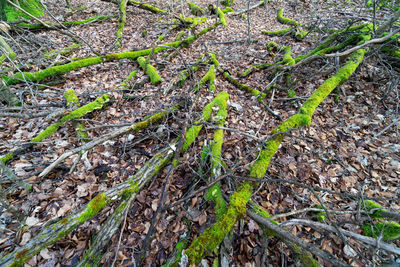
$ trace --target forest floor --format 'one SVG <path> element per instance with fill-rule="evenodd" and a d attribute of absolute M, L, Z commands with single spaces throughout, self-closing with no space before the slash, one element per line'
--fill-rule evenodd
<path fill-rule="evenodd" d="M 88 129 L 89 139 L 101 136 L 121 126 L 141 121 L 144 117 L 166 109 L 183 97 L 191 100 L 191 106 L 176 112 L 161 123 L 140 132 L 114 139 L 94 148 L 78 164 L 73 172 L 68 173 L 77 156 L 72 156 L 44 178 L 38 177 L 41 171 L 66 151 L 82 145 L 73 123 L 68 123 L 49 138 L 35 146 L 8 165 L 18 176 L 33 184 L 32 192 L 15 187 L 7 197 L 11 204 L 27 215 L 25 223 L 30 228 L 21 228 L 13 215 L 0 206 L 0 256 L 6 255 L 38 234 L 44 223 L 53 218 L 63 217 L 80 208 L 97 194 L 124 181 L 142 167 L 145 162 L 180 135 L 188 120 L 191 124 L 198 119 L 204 106 L 220 91 L 229 92 L 228 115 L 226 119 L 225 132 L 222 154 L 226 170 L 237 176 L 246 176 L 270 131 L 280 123 L 255 97 L 234 87 L 221 74 L 217 76 L 215 95 L 205 87 L 194 93 L 192 87 L 209 69 L 201 68 L 180 88 L 169 89 L 173 80 L 185 66 L 192 64 L 204 53 L 214 52 L 223 68 L 234 76 L 255 64 L 276 61 L 282 54 L 266 49 L 269 41 L 290 46 L 294 55 L 304 54 L 316 46 L 326 34 L 310 34 L 300 41 L 289 36 L 273 37 L 262 34 L 260 30 L 276 30 L 285 27 L 276 20 L 276 10 L 283 8 L 285 17 L 292 18 L 303 24 L 319 28 L 345 28 L 348 21 L 372 17 L 368 8 L 349 4 L 345 1 L 321 1 L 319 6 L 307 1 L 273 1 L 248 12 L 247 16 L 227 16 L 227 26 L 220 25 L 185 48 L 178 48 L 176 57 L 162 53 L 152 55 L 151 64 L 157 68 L 163 80 L 158 86 L 147 83 L 134 90 L 115 90 L 134 69 L 139 70 L 131 85 L 147 77 L 136 63 L 127 59 L 99 64 L 66 73 L 41 88 L 35 84 L 21 84 L 10 87 L 16 92 L 24 91 L 23 100 L 28 107 L 24 113 L 54 110 L 65 106 L 63 92 L 73 88 L 82 105 L 107 92 L 114 97 L 110 105 L 79 120 Z M 368 56 L 349 80 L 323 102 L 314 114 L 311 126 L 290 131 L 271 163 L 265 178 L 251 198 L 272 215 L 313 207 L 322 201 L 328 210 L 357 211 L 362 196 L 376 198 L 381 205 L 400 212 L 400 196 L 399 98 L 398 80 L 385 62 L 372 48 Z M 152 1 L 154 5 L 167 10 L 175 10 L 167 15 L 154 14 L 134 7 L 128 7 L 121 48 L 113 47 L 119 18 L 71 27 L 71 31 L 87 41 L 101 54 L 154 47 L 156 38 L 166 32 L 166 37 L 156 45 L 174 41 L 179 30 L 168 30 L 173 15 L 192 16 L 186 4 L 182 8 L 179 1 Z M 204 198 L 205 190 L 162 213 L 144 260 L 144 266 L 160 266 L 171 253 L 182 235 L 194 238 L 215 222 L 214 208 Z M 116 260 L 116 266 L 133 266 L 133 260 L 141 249 L 158 206 L 167 175 L 166 168 L 141 191 L 128 213 L 123 227 L 111 240 L 101 263 L 106 266 Z M 345 62 L 332 58 L 324 58 L 294 69 L 291 77 L 295 94 L 289 94 L 284 82 L 272 90 L 266 91 L 269 107 L 284 120 L 297 112 L 303 101 Z M 233 263 L 238 266 L 260 266 L 265 253 L 270 266 L 294 266 L 290 250 L 275 239 L 264 242 L 262 229 L 250 218 L 243 218 L 235 228 L 228 242 Z M 73 266 L 84 254 L 100 226 L 116 207 L 111 206 L 29 260 L 25 266 Z M 20 30 L 11 33 L 18 45 L 12 44 L 21 65 L 28 66 L 24 71 L 36 71 L 68 58 L 47 59 L 43 56 L 46 51 L 65 48 L 73 43 L 69 37 L 52 30 L 33 32 Z M 213 125 L 206 125 L 191 150 L 179 157 L 180 163 L 171 177 L 164 204 L 168 206 L 208 183 L 199 172 L 201 149 L 212 141 Z M 0 117 L 0 156 L 21 146 L 55 121 L 44 117 L 27 119 Z M 356 256 L 354 250 L 333 235 L 322 235 L 310 227 L 292 226 L 291 232 L 349 262 Z M 66 20 L 77 21 L 97 15 L 114 15 L 119 13 L 117 5 L 108 2 L 71 0 L 71 6 L 76 9 L 84 4 L 87 8 L 76 12 Z M 240 81 L 261 91 L 265 90 L 270 72 L 261 70 Z M 355 213 L 333 215 L 343 228 L 358 233 L 362 232 Z M 68 11 L 64 1 L 45 1 L 49 11 L 61 20 Z M 241 180 L 233 177 L 222 180 L 222 190 L 227 201 Z M 67 58 L 93 56 L 89 48 L 84 45 Z M 235 0 L 234 11 L 246 9 L 248 2 Z M 217 16 L 208 14 L 208 21 L 197 28 L 201 29 L 217 21 Z M 205 8 L 216 1 L 196 0 L 197 4 Z M 298 218 L 312 218 L 312 213 L 294 214 Z M 211 266 L 215 256 L 211 255 L 203 264 Z M 362 261 L 356 260 L 351 265 L 362 266 Z M 52 21 L 47 13 L 42 20 Z"/>

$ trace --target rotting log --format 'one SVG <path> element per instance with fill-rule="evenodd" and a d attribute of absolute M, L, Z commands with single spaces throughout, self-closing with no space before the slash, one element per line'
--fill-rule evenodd
<path fill-rule="evenodd" d="M 258 179 L 263 178 L 269 166 L 270 162 L 283 140 L 287 132 L 292 129 L 310 125 L 312 116 L 319 105 L 335 88 L 345 82 L 352 74 L 363 60 L 366 50 L 360 49 L 353 53 L 347 62 L 335 75 L 324 82 L 306 101 L 297 113 L 283 122 L 271 131 L 271 137 L 265 144 L 251 168 L 250 177 Z M 222 216 L 213 226 L 205 230 L 205 232 L 194 240 L 186 252 L 190 262 L 197 265 L 202 259 L 216 248 L 221 243 L 223 239 L 232 229 L 238 219 L 244 216 L 242 208 L 243 202 L 245 207 L 253 191 L 253 185 L 249 182 L 244 182 L 232 196 L 227 213 Z"/>
<path fill-rule="evenodd" d="M 141 56 L 145 56 L 152 53 L 154 54 L 172 48 L 176 48 L 180 46 L 184 46 L 188 45 L 196 40 L 201 36 L 205 34 L 218 26 L 221 22 L 216 22 L 210 26 L 201 30 L 200 32 L 181 41 L 177 41 L 161 45 L 154 48 L 150 48 L 142 50 L 136 51 L 128 51 L 119 53 L 115 53 L 107 54 L 103 56 L 92 57 L 80 59 L 63 65 L 55 66 L 36 72 L 27 72 L 17 73 L 10 77 L 4 75 L 0 75 L 0 78 L 3 78 L 8 85 L 15 84 L 25 81 L 39 82 L 49 77 L 53 77 L 62 74 L 84 67 L 86 67 L 102 63 L 107 62 L 124 59 L 136 59 Z"/>
<path fill-rule="evenodd" d="M 170 162 L 174 154 L 176 147 L 176 143 L 172 143 L 155 155 L 141 167 L 137 173 L 126 181 L 113 187 L 106 191 L 100 193 L 89 202 L 83 209 L 55 222 L 50 221 L 42 227 L 41 232 L 29 240 L 28 243 L 16 249 L 12 252 L 0 259 L 0 266 L 21 266 L 31 258 L 42 250 L 64 237 L 75 228 L 99 214 L 105 207 L 129 194 L 136 193 L 164 167 Z"/>

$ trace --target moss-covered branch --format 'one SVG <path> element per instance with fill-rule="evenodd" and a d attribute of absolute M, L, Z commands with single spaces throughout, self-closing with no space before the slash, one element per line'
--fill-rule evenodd
<path fill-rule="evenodd" d="M 216 6 L 211 4 L 210 6 L 209 4 L 209 9 L 213 14 L 217 14 L 220 19 L 222 25 L 227 26 L 226 16 L 224 12 L 218 7 Z"/>
<path fill-rule="evenodd" d="M 209 152 L 210 157 L 211 175 L 211 179 L 214 179 L 222 174 L 222 168 L 224 164 L 221 153 L 224 135 L 224 129 L 216 129 L 214 132 L 213 142 L 211 144 L 211 148 Z M 206 194 L 206 199 L 214 203 L 215 205 L 215 212 L 217 216 L 217 219 L 220 219 L 222 215 L 226 213 L 226 203 L 222 195 L 221 189 L 221 185 L 219 182 L 210 187 Z M 227 116 L 227 103 L 228 97 L 225 102 L 222 102 L 223 106 L 220 106 L 216 116 L 214 116 L 213 120 L 217 127 L 223 127 Z"/>
<path fill-rule="evenodd" d="M 226 102 L 229 97 L 229 93 L 223 91 L 223 92 L 219 93 L 203 110 L 203 118 L 195 122 L 195 124 L 201 124 L 199 125 L 194 125 L 187 130 L 185 135 L 185 139 L 183 144 L 182 147 L 182 152 L 187 151 L 188 148 L 193 144 L 199 133 L 203 127 L 204 126 L 200 123 L 204 121 L 209 121 L 211 117 L 213 111 L 213 107 L 218 104 L 219 108 L 227 107 L 226 106 Z"/>
<path fill-rule="evenodd" d="M 119 9 L 119 14 L 120 12 L 119 18 L 118 29 L 116 33 L 116 37 L 117 37 L 116 41 L 116 45 L 119 46 L 121 46 L 122 38 L 122 36 L 126 20 L 126 11 L 127 1 L 129 0 L 120 0 Z"/>
<path fill-rule="evenodd" d="M 251 168 L 250 177 L 262 179 L 265 174 L 272 158 L 275 154 L 285 135 L 288 130 L 311 124 L 311 118 L 316 108 L 329 94 L 334 89 L 339 85 L 346 81 L 362 61 L 366 51 L 362 48 L 354 53 L 344 67 L 340 68 L 338 73 L 323 83 L 303 105 L 298 113 L 289 118 L 271 131 L 271 138 L 265 144 L 257 159 Z M 236 221 L 240 216 L 237 208 L 235 202 L 231 199 L 227 213 L 211 227 L 206 230 L 203 234 L 195 240 L 186 252 L 191 262 L 196 264 L 200 262 L 202 258 L 215 249 L 220 243 L 226 235 L 233 227 Z M 235 194 L 238 196 L 245 196 L 250 195 L 253 191 L 253 186 L 248 182 L 244 182 Z M 247 203 L 248 199 L 244 198 L 240 198 Z M 232 213 L 231 208 L 237 211 Z"/>
<path fill-rule="evenodd" d="M 4 79 L 8 85 L 18 83 L 22 81 L 26 81 L 39 82 L 49 77 L 53 77 L 62 74 L 84 67 L 90 66 L 106 62 L 124 59 L 137 59 L 138 57 L 148 55 L 152 53 L 158 53 L 162 51 L 166 50 L 172 47 L 176 47 L 188 45 L 196 40 L 201 36 L 205 34 L 219 25 L 219 22 L 217 22 L 208 27 L 203 29 L 197 34 L 189 37 L 182 41 L 177 41 L 169 43 L 164 44 L 156 47 L 137 51 L 129 51 L 118 53 L 107 54 L 103 56 L 85 58 L 81 59 L 62 65 L 50 67 L 46 69 L 36 72 L 31 73 L 29 72 L 18 73 L 13 76 L 9 77 L 4 75 L 0 75 L 0 78 Z"/>
<path fill-rule="evenodd" d="M 201 89 L 207 82 L 209 83 L 209 87 L 210 91 L 215 92 L 215 69 L 214 65 L 211 65 L 208 71 L 200 81 L 194 86 L 194 90 L 196 91 Z"/>
<path fill-rule="evenodd" d="M 156 68 L 147 62 L 147 60 L 143 57 L 139 57 L 137 60 L 137 61 L 140 66 L 146 73 L 149 77 L 153 85 L 155 85 L 159 84 L 162 80 L 160 76 L 157 72 Z"/>
<path fill-rule="evenodd" d="M 292 19 L 284 17 L 283 14 L 283 10 L 282 8 L 277 11 L 277 18 L 278 22 L 282 23 L 283 24 L 295 26 L 299 26 L 300 24 L 300 23 Z"/>
<path fill-rule="evenodd" d="M 97 215 L 107 206 L 111 203 L 132 194 L 140 189 L 160 171 L 173 157 L 175 144 L 172 144 L 161 151 L 151 158 L 135 175 L 131 177 L 125 182 L 113 187 L 105 192 L 101 192 L 86 205 L 86 207 L 79 211 L 54 223 L 49 222 L 43 226 L 41 232 L 37 235 L 29 240 L 27 244 L 16 249 L 4 257 L 0 259 L 0 266 L 21 266 L 31 258 L 42 250 L 65 236 L 84 222 L 89 220 Z"/>
<path fill-rule="evenodd" d="M 132 0 L 128 0 L 128 5 L 129 5 L 145 10 L 149 11 L 153 13 L 160 14 L 167 14 L 167 11 L 161 9 L 151 5 L 137 1 Z M 107 2 L 111 2 L 119 5 L 121 1 L 117 0 L 101 0 Z"/>
<path fill-rule="evenodd" d="M 188 257 L 190 263 L 199 264 L 201 260 L 211 252 L 215 250 L 223 240 L 228 232 L 231 230 L 239 218 L 245 216 L 246 212 L 246 204 L 249 200 L 253 191 L 252 185 L 245 183 L 238 189 L 238 191 L 232 194 L 227 212 L 211 227 L 207 229 L 204 233 L 194 240 L 190 246 L 185 252 Z"/>

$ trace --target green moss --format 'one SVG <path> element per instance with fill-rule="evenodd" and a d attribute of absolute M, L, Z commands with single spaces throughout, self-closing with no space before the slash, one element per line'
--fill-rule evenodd
<path fill-rule="evenodd" d="M 363 59 L 366 50 L 360 49 L 354 52 L 348 61 L 337 73 L 337 74 L 325 81 L 306 101 L 303 105 L 299 112 L 299 113 L 307 115 L 311 117 L 318 106 L 332 91 L 334 89 L 338 86 L 345 82 L 356 69 Z"/>
<path fill-rule="evenodd" d="M 304 38 L 308 33 L 305 31 L 299 28 L 297 28 L 295 33 L 294 35 L 296 39 L 300 40 L 304 39 Z"/>
<path fill-rule="evenodd" d="M 270 132 L 274 136 L 264 144 L 264 148 L 260 152 L 256 161 L 251 168 L 250 176 L 256 178 L 263 178 L 267 170 L 271 160 L 272 159 L 284 138 L 286 131 L 303 126 L 311 125 L 311 117 L 303 114 L 298 113 L 292 116 Z"/>
<path fill-rule="evenodd" d="M 365 200 L 364 202 L 365 208 L 366 211 L 371 212 L 373 213 L 369 215 L 375 219 L 382 219 L 385 217 L 382 215 L 382 211 L 388 211 L 382 207 L 382 206 L 375 202 L 371 200 Z M 363 208 L 364 210 L 364 207 L 362 207 Z"/>
<path fill-rule="evenodd" d="M 319 267 L 318 261 L 314 259 L 311 253 L 299 246 L 293 243 L 290 245 L 297 258 L 299 259 L 302 264 L 302 266 L 309 267 Z"/>
<path fill-rule="evenodd" d="M 82 223 L 92 218 L 96 215 L 106 206 L 107 202 L 107 198 L 106 197 L 104 192 L 100 193 L 88 203 L 86 208 L 84 212 L 82 213 L 78 219 L 79 223 Z"/>
<path fill-rule="evenodd" d="M 177 167 L 179 163 L 180 162 L 176 159 L 175 158 L 172 162 L 172 165 L 175 167 Z"/>
<path fill-rule="evenodd" d="M 322 206 L 321 205 L 317 205 L 313 208 L 321 209 L 321 212 L 316 212 L 315 215 L 318 221 L 322 223 L 324 223 L 326 220 L 326 212 L 324 211 Z"/>
<path fill-rule="evenodd" d="M 229 94 L 223 91 L 216 96 L 211 103 L 208 104 L 203 110 L 203 121 L 208 121 L 209 121 L 213 110 L 211 109 L 216 105 L 220 106 L 218 108 L 222 108 L 226 107 L 226 103 L 229 97 Z M 185 140 L 182 147 L 182 152 L 187 151 L 187 150 L 197 137 L 203 126 L 201 125 L 194 125 L 188 129 L 185 135 Z M 198 124 L 202 122 L 202 120 L 201 120 L 194 122 Z"/>
<path fill-rule="evenodd" d="M 135 6 L 136 6 L 149 11 L 153 13 L 167 14 L 168 12 L 159 8 L 153 6 L 139 1 L 129 0 L 129 4 Z"/>
<path fill-rule="evenodd" d="M 142 32 L 142 36 L 144 39 L 147 35 L 148 31 L 147 30 L 143 30 Z"/>
<path fill-rule="evenodd" d="M 12 267 L 21 266 L 30 258 L 28 254 L 29 254 L 29 249 L 24 249 L 19 252 L 16 253 L 14 259 L 13 263 L 9 266 Z"/>
<path fill-rule="evenodd" d="M 290 28 L 286 28 L 274 31 L 269 31 L 263 30 L 261 31 L 264 35 L 265 34 L 273 36 L 283 36 L 289 34 L 293 32 L 293 28 L 289 27 Z"/>
<path fill-rule="evenodd" d="M 229 7 L 228 8 L 222 9 L 222 11 L 224 14 L 228 13 L 232 13 L 233 11 L 233 9 Z"/>
<path fill-rule="evenodd" d="M 373 237 L 376 238 L 380 236 L 382 233 L 382 239 L 385 241 L 391 241 L 400 237 L 400 226 L 398 223 L 394 222 L 379 222 L 372 226 L 370 224 L 364 223 L 362 227 L 365 236 Z"/>
<path fill-rule="evenodd" d="M 215 53 L 211 52 L 208 53 L 208 54 L 210 58 L 210 62 L 216 67 L 218 68 L 220 65 L 216 57 Z"/>
<path fill-rule="evenodd" d="M 192 2 L 188 2 L 191 13 L 192 14 L 196 16 L 199 16 L 204 14 L 205 13 L 204 9 L 203 9 L 199 6 L 196 4 Z"/>
<path fill-rule="evenodd" d="M 274 41 L 270 41 L 269 43 L 268 41 L 267 47 L 268 51 L 277 51 L 281 49 L 281 46 L 275 42 Z"/>
<path fill-rule="evenodd" d="M 80 139 L 86 142 L 87 141 L 89 140 L 89 136 L 86 128 L 82 123 L 79 123 L 76 127 L 77 134 Z"/>
<path fill-rule="evenodd" d="M 297 26 L 301 25 L 296 21 L 288 18 L 287 18 L 283 16 L 283 10 L 282 8 L 277 11 L 277 19 L 280 23 L 288 25 Z"/>
<path fill-rule="evenodd" d="M 176 41 L 181 41 L 185 34 L 185 31 L 179 31 L 177 35 L 176 36 Z"/>
<path fill-rule="evenodd" d="M 127 1 L 120 1 L 119 8 L 119 14 L 120 14 L 119 18 L 118 27 L 116 34 L 116 46 L 121 46 L 123 32 L 126 21 L 126 9 Z"/>
<path fill-rule="evenodd" d="M 2 49 L 0 52 L 2 52 L 3 49 L 7 55 L 7 57 L 11 60 L 15 60 L 17 57 L 16 53 L 12 50 L 12 49 L 7 43 L 1 35 L 0 36 L 0 46 Z"/>
<path fill-rule="evenodd" d="M 195 41 L 202 35 L 208 32 L 218 26 L 220 22 L 217 22 L 208 27 L 203 29 L 198 34 L 189 37 L 183 41 L 179 41 L 168 43 L 152 48 L 136 51 L 129 51 L 125 52 L 108 54 L 101 57 L 93 57 L 81 59 L 64 65 L 50 67 L 44 70 L 32 73 L 26 72 L 22 73 L 18 73 L 11 77 L 0 75 L 0 78 L 4 79 L 8 85 L 15 84 L 25 80 L 28 81 L 38 82 L 43 80 L 46 78 L 55 76 L 66 73 L 70 71 L 89 66 L 105 62 L 124 59 L 135 59 L 141 56 L 148 55 L 152 53 L 158 53 L 162 51 L 166 50 L 172 47 L 178 47 L 182 45 L 187 45 Z"/>
<path fill-rule="evenodd" d="M 220 219 L 226 212 L 226 203 L 222 196 L 221 187 L 220 183 L 216 183 L 218 184 L 215 184 L 211 187 L 208 190 L 205 196 L 205 199 L 214 203 L 215 205 L 215 212 L 217 216 L 217 219 Z"/>
<path fill-rule="evenodd" d="M 3 162 L 4 163 L 8 162 L 8 161 L 13 159 L 14 157 L 13 153 L 11 152 L 10 152 L 5 155 L 6 156 L 1 157 L 1 159 Z"/>
<path fill-rule="evenodd" d="M 80 118 L 96 109 L 101 109 L 104 105 L 110 101 L 110 96 L 107 94 L 102 95 L 104 96 L 99 97 L 95 100 L 94 101 L 75 110 L 71 112 L 67 115 L 63 117 L 57 122 L 49 126 L 43 131 L 29 142 L 33 143 L 42 142 L 44 139 L 48 137 L 54 133 L 67 122 L 76 119 Z"/>
<path fill-rule="evenodd" d="M 135 77 L 137 73 L 137 70 L 135 70 L 131 72 L 124 81 L 124 82 L 121 83 L 120 87 L 128 87 L 128 83 L 129 83 L 131 79 Z"/>
<path fill-rule="evenodd" d="M 64 94 L 64 99 L 66 100 L 67 104 L 67 106 L 71 106 L 76 105 L 78 108 L 80 105 L 79 100 L 73 89 L 68 89 Z"/>
<path fill-rule="evenodd" d="M 245 70 L 244 72 L 240 73 L 239 74 L 240 77 L 246 77 L 250 75 L 252 73 L 257 70 L 260 70 L 265 69 L 274 65 L 276 64 L 274 63 L 264 63 L 260 64 L 254 65 Z M 246 89 L 245 91 L 247 91 Z"/>
<path fill-rule="evenodd" d="M 208 82 L 210 91 L 215 92 L 215 69 L 214 65 L 211 65 L 208 71 L 205 75 L 194 87 L 195 91 L 196 91 L 200 89 Z"/>
<path fill-rule="evenodd" d="M 234 0 L 222 0 L 221 3 L 222 5 L 226 6 L 230 6 L 234 5 Z"/>
<path fill-rule="evenodd" d="M 293 56 L 292 51 L 291 53 L 291 48 L 289 46 L 285 46 L 281 48 L 285 51 L 285 52 L 283 56 L 283 60 L 282 60 L 284 64 L 289 65 L 294 65 L 295 63 L 295 61 L 292 56 Z"/>
<path fill-rule="evenodd" d="M 147 63 L 145 58 L 143 57 L 139 57 L 137 60 L 137 61 L 142 69 L 143 69 L 150 78 L 151 81 L 153 85 L 155 85 L 159 84 L 162 80 L 157 71 L 153 66 Z"/>
<path fill-rule="evenodd" d="M 39 1 L 37 0 L 19 0 L 19 6 L 28 13 L 36 17 L 39 17 L 43 15 L 43 8 Z M 17 21 L 19 18 L 30 19 L 32 18 L 23 12 L 8 4 L 4 7 L 4 12 L 6 16 L 6 20 L 9 21 Z"/>
<path fill-rule="evenodd" d="M 266 94 L 261 92 L 258 90 L 246 85 L 241 83 L 237 80 L 230 76 L 228 72 L 224 72 L 224 75 L 227 80 L 236 87 L 241 90 L 249 93 L 254 96 L 256 96 L 259 101 L 262 101 L 266 96 Z"/>
<path fill-rule="evenodd" d="M 227 26 L 226 16 L 224 12 L 219 8 L 217 8 L 217 15 L 219 16 L 221 24 L 224 26 Z"/>
<path fill-rule="evenodd" d="M 238 188 L 238 191 L 232 194 L 227 212 L 211 227 L 205 230 L 203 234 L 194 240 L 190 246 L 186 251 L 186 255 L 188 256 L 189 262 L 198 265 L 203 258 L 216 249 L 218 245 L 222 242 L 225 237 L 232 229 L 238 219 L 246 215 L 246 205 L 250 198 L 253 190 L 252 186 L 249 183 L 245 182 L 242 186 Z"/>

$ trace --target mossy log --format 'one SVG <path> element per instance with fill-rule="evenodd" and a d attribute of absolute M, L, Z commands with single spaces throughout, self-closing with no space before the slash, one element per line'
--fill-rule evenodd
<path fill-rule="evenodd" d="M 271 131 L 271 137 L 264 145 L 264 147 L 259 154 L 257 159 L 251 168 L 250 177 L 258 179 L 263 178 L 267 170 L 271 160 L 275 154 L 285 135 L 288 130 L 304 126 L 310 125 L 312 116 L 319 104 L 339 85 L 345 82 L 355 70 L 362 61 L 366 52 L 364 49 L 360 49 L 353 53 L 348 62 L 335 75 L 324 82 L 306 101 L 300 109 L 298 113 L 292 116 Z M 248 182 L 244 182 L 238 190 L 232 196 L 227 213 L 211 227 L 206 229 L 204 233 L 193 241 L 186 253 L 191 263 L 198 264 L 202 259 L 216 248 L 227 234 L 231 231 L 237 220 L 242 216 L 240 205 L 237 204 L 237 200 L 233 196 L 238 196 L 243 201 L 245 206 L 249 199 L 245 196 L 251 196 L 253 189 L 253 185 Z"/>
<path fill-rule="evenodd" d="M 214 132 L 213 141 L 209 150 L 210 161 L 211 171 L 211 180 L 212 180 L 218 177 L 222 174 L 222 170 L 224 163 L 222 159 L 222 147 L 224 135 L 224 129 L 216 129 Z M 226 203 L 222 196 L 221 187 L 221 183 L 215 183 L 207 192 L 205 198 L 215 204 L 215 212 L 217 216 L 217 219 L 220 219 L 222 215 L 226 213 Z M 228 98 L 226 98 L 226 101 L 222 102 L 223 105 L 219 107 L 219 109 L 216 115 L 213 119 L 216 126 L 219 127 L 223 127 L 227 116 L 227 102 Z"/>
<path fill-rule="evenodd" d="M 160 76 L 157 72 L 156 68 L 147 62 L 147 60 L 143 57 L 139 57 L 137 60 L 137 61 L 140 66 L 146 73 L 149 77 L 153 85 L 157 85 L 157 84 L 161 83 L 162 80 Z"/>
<path fill-rule="evenodd" d="M 221 23 L 217 22 L 202 30 L 197 34 L 187 38 L 182 41 L 177 41 L 169 43 L 164 44 L 156 47 L 137 51 L 129 51 L 118 53 L 107 54 L 103 56 L 85 58 L 81 59 L 62 65 L 50 67 L 46 69 L 33 73 L 29 72 L 17 73 L 10 77 L 4 75 L 0 75 L 0 78 L 2 78 L 6 81 L 7 85 L 16 84 L 25 81 L 39 82 L 49 77 L 52 77 L 85 67 L 107 62 L 124 59 L 136 59 L 141 56 L 145 56 L 153 53 L 158 53 L 173 47 L 176 48 L 180 46 L 184 46 L 189 44 L 193 42 L 197 39 L 204 34 L 217 27 Z"/>
<path fill-rule="evenodd" d="M 283 24 L 295 26 L 299 26 L 300 24 L 300 23 L 292 19 L 284 17 L 283 14 L 283 10 L 282 8 L 277 11 L 277 18 L 278 22 L 282 23 Z"/>
<path fill-rule="evenodd" d="M 118 29 L 116 33 L 116 37 L 117 37 L 116 41 L 116 45 L 120 47 L 121 45 L 122 40 L 122 36 L 126 20 L 126 11 L 127 1 L 129 0 L 120 0 L 119 9 L 120 14 L 119 17 Z"/>
<path fill-rule="evenodd" d="M 16 249 L 4 257 L 0 259 L 0 266 L 21 266 L 31 258 L 45 248 L 49 246 L 65 236 L 84 222 L 89 220 L 97 215 L 107 206 L 113 202 L 137 192 L 163 168 L 171 161 L 175 151 L 176 143 L 173 143 L 155 155 L 133 176 L 126 181 L 113 187 L 105 192 L 100 193 L 87 204 L 85 208 L 66 217 L 54 223 L 50 221 L 42 227 L 41 232 L 37 235 L 29 240 L 27 244 Z"/>
<path fill-rule="evenodd" d="M 211 65 L 208 71 L 200 81 L 194 86 L 194 90 L 196 91 L 201 89 L 208 81 L 209 84 L 209 89 L 211 92 L 215 92 L 215 69 L 214 65 Z"/>
<path fill-rule="evenodd" d="M 21 104 L 17 96 L 11 92 L 7 85 L 6 84 L 3 79 L 0 78 L 0 100 L 4 100 L 9 106 L 20 106 Z"/>

